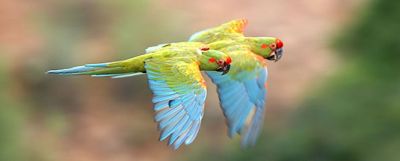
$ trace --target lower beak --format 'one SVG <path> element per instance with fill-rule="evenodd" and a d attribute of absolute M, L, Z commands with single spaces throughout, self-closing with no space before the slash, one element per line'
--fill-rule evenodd
<path fill-rule="evenodd" d="M 276 62 L 282 58 L 283 54 L 283 48 L 278 48 L 280 49 L 276 49 L 272 55 L 266 58 L 266 59 L 275 61 Z"/>
<path fill-rule="evenodd" d="M 229 64 L 225 66 L 224 66 L 223 70 L 222 75 L 224 75 L 229 72 L 230 68 L 231 65 Z"/>
<path fill-rule="evenodd" d="M 224 75 L 229 72 L 230 68 L 230 64 L 227 64 L 225 63 L 216 70 L 223 73 L 221 74 Z"/>

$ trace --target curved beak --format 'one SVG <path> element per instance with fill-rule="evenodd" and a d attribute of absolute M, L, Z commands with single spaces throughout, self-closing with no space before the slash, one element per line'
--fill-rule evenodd
<path fill-rule="evenodd" d="M 275 61 L 276 62 L 282 58 L 283 54 L 283 48 L 280 48 L 276 49 L 272 55 L 266 58 L 266 59 Z"/>
<path fill-rule="evenodd" d="M 219 72 L 222 72 L 222 75 L 224 75 L 229 72 L 230 68 L 231 65 L 226 63 L 225 61 L 221 66 L 218 66 L 220 67 L 216 70 Z"/>

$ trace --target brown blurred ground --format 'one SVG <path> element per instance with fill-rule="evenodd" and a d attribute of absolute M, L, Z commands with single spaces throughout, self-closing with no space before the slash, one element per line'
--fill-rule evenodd
<path fill-rule="evenodd" d="M 10 92 L 18 101 L 26 102 L 33 114 L 28 116 L 25 133 L 26 141 L 33 146 L 30 156 L 37 158 L 31 160 L 98 161 L 102 160 L 113 161 L 138 160 L 173 160 L 183 154 L 204 144 L 227 143 L 223 116 L 218 108 L 218 101 L 214 86 L 210 84 L 206 113 L 201 131 L 197 139 L 191 147 L 185 147 L 176 152 L 168 148 L 162 143 L 158 142 L 158 132 L 152 118 L 150 93 L 145 87 L 145 77 L 116 80 L 85 78 L 68 78 L 50 77 L 42 74 L 50 68 L 66 67 L 67 63 L 58 65 L 52 62 L 58 53 L 46 53 L 48 46 L 52 44 L 52 39 L 42 35 L 45 32 L 40 23 L 45 20 L 37 15 L 47 15 L 53 19 L 61 19 L 60 24 L 63 18 L 52 15 L 58 13 L 66 3 L 47 1 L 12 1 L 0 0 L 0 48 L 11 72 L 13 81 Z M 184 41 L 191 33 L 237 18 L 247 18 L 250 23 L 246 31 L 247 36 L 279 36 L 285 43 L 285 57 L 279 62 L 268 65 L 270 70 L 267 121 L 273 121 L 300 101 L 320 80 L 325 78 L 339 64 L 331 54 L 329 47 L 330 38 L 340 24 L 348 20 L 356 7 L 360 4 L 359 0 L 325 0 L 315 1 L 297 0 L 275 1 L 269 0 L 247 1 L 233 1 L 226 0 L 218 1 L 206 0 L 200 1 L 167 0 L 146 2 L 147 7 L 138 15 L 142 20 L 136 23 L 152 35 L 159 22 L 170 29 L 159 31 L 150 38 L 142 37 L 143 43 L 137 46 L 143 47 L 167 41 Z M 86 13 L 84 21 L 88 21 L 88 30 L 83 30 L 84 38 L 79 39 L 78 45 L 71 46 L 66 42 L 66 47 L 78 53 L 68 53 L 71 65 L 125 58 L 112 55 L 113 53 L 129 51 L 136 54 L 144 48 L 120 50 L 112 38 L 112 23 L 118 22 L 115 17 L 121 14 L 134 14 L 134 11 L 119 10 L 119 5 L 108 7 L 109 3 L 86 0 L 69 2 Z M 173 31 L 181 35 L 175 37 L 167 33 Z M 138 31 L 132 31 L 133 37 Z M 50 111 L 51 115 L 43 114 Z M 135 16 L 130 20 L 135 22 Z M 51 101 L 46 97 L 56 99 Z M 35 75 L 31 75 L 32 69 Z"/>

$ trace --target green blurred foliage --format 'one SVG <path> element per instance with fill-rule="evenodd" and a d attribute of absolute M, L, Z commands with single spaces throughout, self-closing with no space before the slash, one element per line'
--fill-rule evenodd
<path fill-rule="evenodd" d="M 11 99 L 11 94 L 9 93 L 9 89 L 10 81 L 8 77 L 7 79 L 8 74 L 5 68 L 3 63 L 0 63 L 0 161 L 15 161 L 24 160 L 25 155 L 20 153 L 25 150 L 23 144 L 22 136 L 23 136 L 22 132 L 23 124 L 23 114 L 20 109 L 18 104 L 14 101 L 16 100 Z"/>
<path fill-rule="evenodd" d="M 214 151 L 205 149 L 194 156 L 190 156 L 191 160 L 206 160 L 211 161 L 216 160 L 279 161 L 374 161 L 378 160 L 393 161 L 400 161 L 400 154 L 396 151 L 400 149 L 400 41 L 400 1 L 394 0 L 371 0 L 356 21 L 337 38 L 334 44 L 343 62 L 339 70 L 326 83 L 310 96 L 306 100 L 300 107 L 289 116 L 290 120 L 283 129 L 268 128 L 259 141 L 257 146 L 249 150 L 233 149 Z"/>

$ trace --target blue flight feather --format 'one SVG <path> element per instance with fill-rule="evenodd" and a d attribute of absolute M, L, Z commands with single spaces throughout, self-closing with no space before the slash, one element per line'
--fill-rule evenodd
<path fill-rule="evenodd" d="M 101 68 L 107 67 L 109 63 L 99 63 L 95 64 L 87 64 L 84 66 L 88 67 L 92 67 Z"/>
<path fill-rule="evenodd" d="M 230 75 L 221 75 L 216 72 L 206 72 L 213 82 L 217 85 L 220 102 L 220 104 L 227 119 L 229 130 L 228 132 L 230 136 L 236 134 L 242 134 L 242 145 L 244 146 L 253 145 L 258 137 L 263 121 L 266 90 L 265 85 L 267 78 L 267 74 L 266 68 L 261 67 L 256 70 L 248 72 L 248 71 L 239 72 L 233 79 Z M 250 120 L 249 125 L 245 124 L 247 120 Z M 255 114 L 252 116 L 252 110 L 255 110 Z"/>
<path fill-rule="evenodd" d="M 78 74 L 84 72 L 86 72 L 96 69 L 96 67 L 79 66 L 78 66 L 74 67 L 65 69 L 53 70 L 48 71 L 47 74 L 51 74 L 66 75 L 73 75 Z"/>
<path fill-rule="evenodd" d="M 176 126 L 179 128 L 179 131 L 175 131 L 172 135 L 169 141 L 169 144 L 173 144 L 179 136 L 181 136 L 183 132 L 187 129 L 187 124 L 190 124 L 191 120 L 190 122 L 189 116 L 186 115 Z"/>
<path fill-rule="evenodd" d="M 206 89 L 201 87 L 180 85 L 172 78 L 166 77 L 164 76 L 173 74 L 172 71 L 164 71 L 164 73 L 160 73 L 160 64 L 156 63 L 148 62 L 145 66 L 147 73 L 149 85 L 154 95 L 152 101 L 154 104 L 154 110 L 156 111 L 155 120 L 159 123 L 159 127 L 161 130 L 160 140 L 164 140 L 169 137 L 168 145 L 170 145 L 175 149 L 179 147 L 182 143 L 186 142 L 190 139 L 194 140 L 197 134 L 198 129 L 191 129 L 195 127 L 199 128 L 199 124 L 203 116 L 204 104 L 206 96 Z M 168 64 L 163 64 L 165 70 L 171 68 Z M 166 84 L 167 80 L 170 84 Z M 170 87 L 173 86 L 173 89 Z"/>
<path fill-rule="evenodd" d="M 156 114 L 155 119 L 156 121 L 160 121 L 166 117 L 170 117 L 169 116 L 174 114 L 178 112 L 180 110 L 182 110 L 182 106 L 178 106 L 178 107 L 162 111 Z"/>

